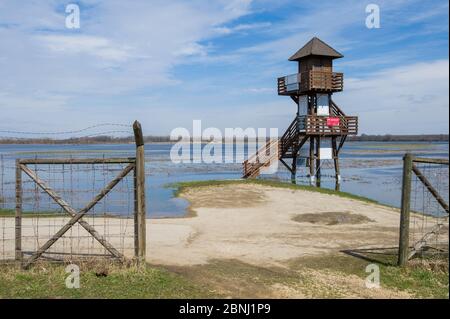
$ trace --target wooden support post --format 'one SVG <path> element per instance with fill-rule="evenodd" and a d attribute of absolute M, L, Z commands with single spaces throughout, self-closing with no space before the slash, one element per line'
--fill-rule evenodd
<path fill-rule="evenodd" d="M 332 137 L 332 143 L 333 157 L 335 169 L 336 184 L 340 184 L 340 174 L 339 159 L 338 157 L 339 155 L 337 147 L 336 137 Z"/>
<path fill-rule="evenodd" d="M 316 151 L 316 178 L 317 182 L 316 183 L 319 188 L 321 185 L 321 167 L 320 152 L 321 140 L 320 135 L 318 138 L 317 136 Z"/>
<path fill-rule="evenodd" d="M 401 204 L 400 227 L 399 245 L 398 258 L 398 266 L 405 266 L 408 260 L 409 250 L 409 239 L 410 217 L 410 208 L 411 186 L 411 182 L 413 159 L 412 155 L 410 153 L 406 153 L 403 159 L 403 172 L 402 189 Z"/>
<path fill-rule="evenodd" d="M 310 137 L 310 141 L 309 160 L 310 178 L 310 182 L 313 187 L 315 184 L 315 158 L 314 153 L 315 155 L 314 148 L 314 137 Z"/>
<path fill-rule="evenodd" d="M 22 246 L 22 198 L 23 194 L 22 185 L 22 172 L 20 166 L 19 160 L 16 160 L 16 199 L 15 222 L 15 259 L 19 266 L 21 266 L 23 261 Z"/>
<path fill-rule="evenodd" d="M 291 180 L 292 183 L 295 184 L 296 184 L 296 180 L 297 164 L 297 154 L 293 154 L 292 163 Z"/>
<path fill-rule="evenodd" d="M 146 218 L 145 187 L 145 166 L 144 139 L 141 124 L 136 120 L 133 125 L 134 135 L 135 135 L 136 151 L 135 183 L 136 187 L 135 189 L 136 195 L 135 201 L 136 201 L 135 211 L 137 224 L 137 238 L 138 248 L 136 249 L 138 262 L 145 262 L 146 254 Z"/>

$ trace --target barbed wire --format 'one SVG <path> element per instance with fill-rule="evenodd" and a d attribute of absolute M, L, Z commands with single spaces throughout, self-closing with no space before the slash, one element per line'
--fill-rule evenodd
<path fill-rule="evenodd" d="M 75 134 L 83 132 L 100 127 L 112 126 L 133 128 L 131 127 L 133 126 L 128 124 L 108 123 L 101 123 L 93 125 L 84 128 L 83 129 L 66 131 L 41 132 L 22 131 L 8 130 L 0 130 L 1 135 L 2 134 L 7 134 L 28 135 L 60 135 Z"/>
<path fill-rule="evenodd" d="M 121 130 L 116 130 L 112 131 L 107 131 L 93 134 L 89 135 L 82 136 L 80 137 L 76 137 L 79 139 L 92 137 L 97 136 L 105 136 L 103 135 L 108 134 L 125 133 L 130 134 L 130 136 L 132 136 L 130 132 L 129 131 Z"/>

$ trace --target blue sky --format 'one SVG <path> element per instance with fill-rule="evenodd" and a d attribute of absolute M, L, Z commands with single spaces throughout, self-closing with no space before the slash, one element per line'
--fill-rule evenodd
<path fill-rule="evenodd" d="M 360 116 L 360 134 L 403 134 L 448 133 L 449 97 L 449 34 L 448 1 L 436 0 L 417 1 L 413 0 L 366 1 L 356 0 L 329 1 L 247 0 L 189 1 L 95 1 L 26 1 L 0 0 L 0 130 L 52 131 L 81 128 L 98 123 L 129 123 L 138 118 L 142 123 L 146 134 L 168 134 L 176 127 L 191 128 L 193 119 L 201 119 L 204 127 L 278 127 L 282 132 L 294 118 L 296 107 L 289 98 L 276 95 L 276 77 L 296 72 L 296 63 L 287 61 L 288 57 L 311 38 L 317 36 L 345 55 L 335 62 L 335 69 L 345 73 L 345 90 L 332 97 L 347 114 Z M 70 3 L 79 4 L 81 13 L 81 29 L 65 28 L 65 6 Z M 371 2 L 380 6 L 381 29 L 367 29 L 365 8 Z"/>

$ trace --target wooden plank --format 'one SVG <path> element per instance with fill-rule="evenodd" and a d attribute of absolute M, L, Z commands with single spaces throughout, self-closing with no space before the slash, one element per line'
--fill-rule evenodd
<path fill-rule="evenodd" d="M 347 135 L 345 135 L 341 137 L 339 145 L 337 149 L 337 153 L 338 155 L 345 142 L 347 138 Z"/>
<path fill-rule="evenodd" d="M 30 266 L 35 261 L 47 250 L 77 222 L 84 228 L 104 247 L 114 256 L 122 259 L 123 257 L 112 245 L 91 226 L 86 222 L 80 219 L 89 211 L 115 187 L 135 166 L 134 164 L 130 164 L 113 180 L 96 196 L 81 210 L 78 213 L 55 192 L 31 170 L 23 164 L 20 164 L 21 169 L 42 189 L 57 203 L 67 212 L 72 216 L 68 223 L 64 226 L 30 257 L 26 262 L 24 266 L 26 268 Z"/>
<path fill-rule="evenodd" d="M 296 95 L 292 95 L 290 96 L 293 101 L 298 105 L 299 101 L 299 97 Z"/>
<path fill-rule="evenodd" d="M 291 174 L 294 174 L 293 171 L 289 165 L 281 158 L 280 157 L 280 162 L 288 169 Z"/>
<path fill-rule="evenodd" d="M 423 163 L 436 164 L 449 165 L 449 160 L 445 159 L 429 158 L 424 158 L 414 157 L 413 160 L 413 162 L 419 163 Z"/>
<path fill-rule="evenodd" d="M 24 165 L 31 164 L 38 164 L 36 165 L 43 164 L 52 165 L 52 164 L 56 165 L 69 164 L 124 164 L 135 163 L 135 158 L 86 158 L 84 159 L 21 159 L 19 163 Z"/>

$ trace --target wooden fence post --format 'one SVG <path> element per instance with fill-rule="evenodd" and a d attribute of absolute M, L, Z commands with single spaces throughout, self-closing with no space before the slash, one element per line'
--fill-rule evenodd
<path fill-rule="evenodd" d="M 136 196 L 135 201 L 136 201 L 135 210 L 135 221 L 137 222 L 135 231 L 137 235 L 136 243 L 138 243 L 138 246 L 136 250 L 138 262 L 145 262 L 146 254 L 146 216 L 145 193 L 145 166 L 144 139 L 141 124 L 136 120 L 133 125 L 136 147 L 136 157 L 135 180 L 135 192 Z"/>
<path fill-rule="evenodd" d="M 16 198 L 15 221 L 15 259 L 20 267 L 23 261 L 22 246 L 22 197 L 23 193 L 22 188 L 22 172 L 20 166 L 19 160 L 17 158 L 16 163 Z"/>
<path fill-rule="evenodd" d="M 403 159 L 403 170 L 402 189 L 401 204 L 400 227 L 399 245 L 398 258 L 398 266 L 404 266 L 408 263 L 409 247 L 409 239 L 410 217 L 410 210 L 411 188 L 412 171 L 413 161 L 413 157 L 411 153 L 406 153 Z"/>

